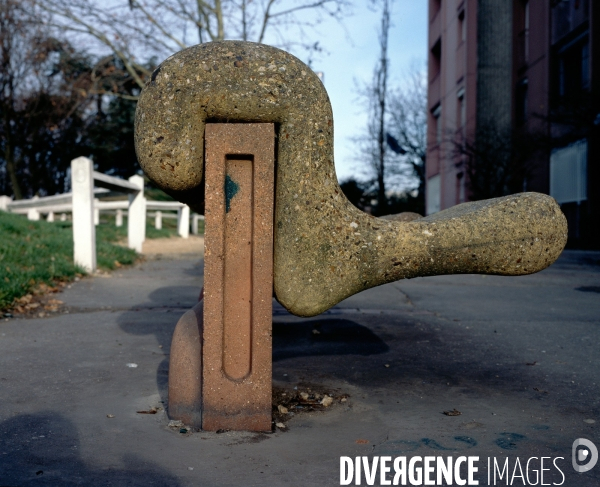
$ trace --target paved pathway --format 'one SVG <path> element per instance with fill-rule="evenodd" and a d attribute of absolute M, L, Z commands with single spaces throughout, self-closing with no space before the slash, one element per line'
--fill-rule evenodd
<path fill-rule="evenodd" d="M 310 319 L 293 318 L 277 305 L 274 310 L 274 385 L 290 390 L 315 390 L 349 394 L 348 400 L 322 412 L 299 414 L 287 422 L 288 429 L 269 434 L 195 432 L 184 434 L 170 427 L 163 409 L 153 416 L 136 412 L 165 405 L 170 338 L 178 317 L 195 303 L 202 283 L 203 262 L 193 256 L 180 254 L 178 259 L 153 259 L 105 277 L 84 278 L 60 295 L 70 313 L 43 319 L 16 319 L 0 322 L 0 486 L 54 485 L 273 486 L 340 485 L 340 456 L 480 456 L 479 485 L 487 485 L 487 458 L 510 459 L 511 474 L 517 457 L 524 463 L 531 457 L 565 457 L 557 461 L 569 486 L 599 486 L 600 465 L 586 474 L 576 474 L 571 466 L 571 443 L 581 436 L 600 444 L 600 356 L 600 253 L 568 252 L 555 265 L 539 274 L 517 278 L 464 275 L 416 279 L 386 285 L 350 298 L 326 314 Z M 561 483 L 561 473 L 547 462 L 544 482 Z M 456 409 L 462 414 L 449 417 L 442 412 Z M 512 485 L 523 485 L 519 477 Z"/>

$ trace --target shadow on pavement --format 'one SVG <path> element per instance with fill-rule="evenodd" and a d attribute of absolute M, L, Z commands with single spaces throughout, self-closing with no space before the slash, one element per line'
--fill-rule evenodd
<path fill-rule="evenodd" d="M 357 355 L 364 356 L 386 353 L 389 349 L 385 342 L 368 328 L 351 320 L 339 318 L 330 318 L 317 321 L 304 321 L 297 323 L 283 323 L 275 321 L 273 325 L 273 362 L 296 357 Z M 154 335 L 165 357 L 157 368 L 156 379 L 158 391 L 163 401 L 167 401 L 168 377 L 168 361 L 172 336 L 177 322 L 183 313 L 197 302 L 199 288 L 194 286 L 170 286 L 155 290 L 149 295 L 150 303 L 141 303 L 120 315 L 118 322 L 121 329 L 130 335 Z"/>
<path fill-rule="evenodd" d="M 168 371 L 168 359 L 173 332 L 180 317 L 197 302 L 200 288 L 196 286 L 170 286 L 157 289 L 149 295 L 151 303 L 142 303 L 121 314 L 118 319 L 118 325 L 125 332 L 132 335 L 154 335 L 158 344 L 162 346 L 161 352 L 165 357 L 158 366 L 156 376 L 157 388 L 162 401 L 167 401 Z"/>
<path fill-rule="evenodd" d="M 85 485 L 176 486 L 180 485 L 177 479 L 163 470 L 142 461 L 132 454 L 123 458 L 124 467 L 98 468 L 87 464 L 81 459 L 79 451 L 79 436 L 76 428 L 72 422 L 59 414 L 47 412 L 37 414 L 17 416 L 0 423 L 0 486 L 5 487 L 13 486 L 48 485 L 64 486 Z"/>
<path fill-rule="evenodd" d="M 273 323 L 273 362 L 294 357 L 323 356 L 328 355 L 360 355 L 364 356 L 385 353 L 390 349 L 381 339 L 366 327 L 350 320 L 333 318 L 324 320 L 295 323 Z"/>
<path fill-rule="evenodd" d="M 189 267 L 183 270 L 184 274 L 189 276 L 202 277 L 204 276 L 204 260 L 202 259 L 191 267 Z"/>
<path fill-rule="evenodd" d="M 197 302 L 201 287 L 202 286 L 170 286 L 162 287 L 151 292 L 148 296 L 150 302 L 141 303 L 137 305 L 144 308 L 182 308 L 186 310 L 194 306 Z M 135 305 L 131 309 L 136 309 Z"/>
<path fill-rule="evenodd" d="M 561 369 L 547 370 L 530 366 L 546 358 L 539 351 L 520 356 L 523 351 L 518 347 L 514 350 L 494 328 L 497 324 L 480 322 L 472 332 L 452 322 L 430 316 L 409 317 L 400 312 L 383 317 L 360 314 L 353 320 L 342 317 L 315 318 L 288 322 L 285 317 L 274 316 L 273 329 L 273 363 L 302 370 L 303 376 L 343 380 L 358 386 L 379 387 L 396 387 L 400 384 L 409 384 L 426 392 L 429 388 L 454 386 L 463 394 L 476 394 L 494 392 L 514 393 L 537 402 L 546 402 L 549 376 L 553 393 L 564 393 L 568 372 Z M 196 303 L 199 286 L 169 286 L 155 290 L 149 295 L 151 306 L 144 302 L 119 316 L 118 323 L 122 330 L 133 335 L 154 335 L 158 344 L 163 346 L 159 353 L 164 356 L 156 370 L 156 385 L 162 401 L 167 400 L 169 354 L 173 331 L 181 315 Z M 573 397 L 567 394 L 563 403 L 576 402 Z M 516 331 L 511 328 L 503 331 L 508 336 Z"/>

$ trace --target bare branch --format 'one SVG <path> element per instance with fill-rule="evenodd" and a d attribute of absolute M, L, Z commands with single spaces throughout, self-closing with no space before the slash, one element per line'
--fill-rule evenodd
<path fill-rule="evenodd" d="M 260 33 L 258 38 L 258 42 L 261 43 L 263 42 L 267 26 L 271 18 L 270 10 L 276 0 L 268 0 L 267 6 L 264 11 L 262 24 L 261 27 Z"/>
<path fill-rule="evenodd" d="M 138 86 L 143 87 L 145 83 L 135 69 L 141 67 L 133 62 L 132 58 L 125 53 L 124 51 L 117 47 L 115 43 L 111 42 L 105 34 L 97 29 L 81 18 L 73 14 L 70 10 L 60 11 L 50 6 L 54 3 L 47 1 L 45 9 L 49 12 L 67 17 L 78 25 L 85 27 L 88 33 L 110 48 L 114 53 L 123 63 L 126 69 L 138 85 Z"/>
<path fill-rule="evenodd" d="M 130 4 L 135 7 L 141 10 L 149 21 L 153 25 L 158 28 L 159 31 L 166 37 L 170 39 L 178 45 L 182 49 L 186 48 L 187 46 L 172 35 L 145 9 L 141 3 L 136 0 L 130 0 Z"/>
<path fill-rule="evenodd" d="M 331 15 L 341 11 L 342 4 L 336 0 L 321 0 L 315 2 L 297 6 L 278 12 L 270 14 L 270 18 L 274 18 L 288 15 L 304 10 L 309 10 L 322 8 L 327 6 L 333 4 L 337 6 L 336 12 L 327 12 Z"/>

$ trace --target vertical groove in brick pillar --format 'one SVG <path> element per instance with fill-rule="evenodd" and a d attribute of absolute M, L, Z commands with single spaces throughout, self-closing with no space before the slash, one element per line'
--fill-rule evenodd
<path fill-rule="evenodd" d="M 272 323 L 273 253 L 274 161 L 274 124 L 207 124 L 205 134 L 205 173 L 206 181 L 205 204 L 205 297 L 204 312 L 202 429 L 214 431 L 220 429 L 266 431 L 271 429 L 271 402 L 272 358 L 271 335 Z"/>
<path fill-rule="evenodd" d="M 235 160 L 227 158 L 225 188 L 226 196 L 224 273 L 223 336 L 223 369 L 228 378 L 235 380 L 243 379 L 250 373 L 251 365 L 252 308 L 252 249 L 253 203 L 252 199 L 253 187 L 253 157 L 246 160 Z"/>

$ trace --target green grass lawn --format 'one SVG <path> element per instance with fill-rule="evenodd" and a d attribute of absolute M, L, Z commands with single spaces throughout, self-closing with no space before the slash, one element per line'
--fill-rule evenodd
<path fill-rule="evenodd" d="M 38 285 L 44 283 L 50 285 L 54 282 L 71 280 L 79 274 L 85 274 L 84 270 L 74 265 L 73 254 L 72 225 L 70 221 L 49 223 L 45 221 L 29 221 L 25 216 L 12 214 L 0 211 L 0 310 L 9 308 L 15 299 L 25 295 Z M 123 227 L 115 227 L 114 216 L 102 215 L 100 223 L 96 228 L 97 258 L 98 267 L 106 271 L 122 265 L 131 265 L 138 257 L 136 252 L 115 242 L 127 242 L 127 219 L 124 218 Z M 163 230 L 155 230 L 153 222 L 147 221 L 147 238 L 171 237 L 176 234 L 176 220 L 163 219 Z"/>
<path fill-rule="evenodd" d="M 100 225 L 96 226 L 97 237 L 97 241 L 103 240 L 113 242 L 121 241 L 123 242 L 127 240 L 127 217 L 123 215 L 123 224 L 120 228 L 115 226 L 115 216 L 101 213 L 100 220 Z M 150 239 L 157 238 L 165 238 L 177 236 L 177 219 L 162 218 L 162 229 L 158 230 L 154 228 L 154 218 L 147 218 L 146 231 L 146 238 Z"/>

